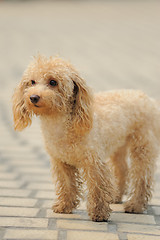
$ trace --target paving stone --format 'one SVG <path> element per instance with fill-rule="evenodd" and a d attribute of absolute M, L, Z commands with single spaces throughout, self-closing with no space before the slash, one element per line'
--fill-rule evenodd
<path fill-rule="evenodd" d="M 134 234 L 129 234 L 127 235 L 128 239 L 129 240 L 159 240 L 160 238 L 160 236 L 146 235 L 142 234 L 144 235 Z"/>
<path fill-rule="evenodd" d="M 86 210 L 86 201 L 81 201 L 79 206 L 78 209 L 82 210 Z"/>
<path fill-rule="evenodd" d="M 17 207 L 15 206 L 20 207 L 31 207 L 35 206 L 35 205 L 37 201 L 36 199 L 22 198 L 16 198 L 0 197 L 0 206 L 13 206 Z"/>
<path fill-rule="evenodd" d="M 67 240 L 82 240 L 86 239 L 87 240 L 87 239 L 98 240 L 119 240 L 119 238 L 117 234 L 115 234 L 104 232 L 106 233 L 99 232 L 95 232 L 91 231 L 93 232 L 81 231 L 68 231 L 67 234 Z"/>
<path fill-rule="evenodd" d="M 124 212 L 124 208 L 123 204 L 110 204 L 110 206 L 114 213 L 115 212 Z"/>
<path fill-rule="evenodd" d="M 158 206 L 159 205 L 160 207 L 160 199 L 159 198 L 155 198 L 153 197 L 151 201 L 152 206 L 153 205 L 157 205 Z"/>
<path fill-rule="evenodd" d="M 48 220 L 47 219 L 39 218 L 24 218 L 23 216 L 23 219 L 21 214 L 21 217 L 1 217 L 0 220 L 0 227 L 16 227 L 33 228 L 47 228 L 48 224 Z"/>
<path fill-rule="evenodd" d="M 90 230 L 105 231 L 107 230 L 107 226 L 108 224 L 103 222 L 101 223 L 89 221 L 73 220 L 57 220 L 57 228 L 64 229 L 71 229 L 86 230 Z"/>
<path fill-rule="evenodd" d="M 131 222 L 135 223 L 150 224 L 155 224 L 155 221 L 153 216 L 142 214 L 134 214 L 118 213 L 112 213 L 110 218 L 112 222 L 127 222 L 127 223 Z"/>
<path fill-rule="evenodd" d="M 0 216 L 16 216 L 23 217 L 21 216 L 26 217 L 35 217 L 37 214 L 39 210 L 40 209 L 32 208 L 28 208 L 12 207 L 0 207 Z"/>
<path fill-rule="evenodd" d="M 37 182 L 47 182 L 52 183 L 52 179 L 50 175 L 48 173 L 48 177 L 47 175 L 43 175 L 39 174 L 38 175 L 34 174 L 35 175 L 31 174 L 25 173 L 25 175 L 22 175 L 22 180 L 30 182 L 36 181 Z"/>
<path fill-rule="evenodd" d="M 1 165 L 0 168 L 0 172 L 8 171 L 7 170 L 8 167 L 4 165 L 5 166 Z"/>
<path fill-rule="evenodd" d="M 2 172 L 0 175 L 0 179 L 7 179 L 5 180 L 15 179 L 17 175 L 14 173 Z"/>
<path fill-rule="evenodd" d="M 54 190 L 54 185 L 50 183 L 30 183 L 27 185 L 27 189 L 44 190 Z"/>
<path fill-rule="evenodd" d="M 109 233 L 105 232 L 107 233 L 97 232 L 90 232 L 84 231 L 86 232 L 80 231 L 68 231 L 67 234 L 67 240 L 85 240 L 90 239 L 95 240 L 99 239 L 97 240 L 119 240 L 118 236 L 117 234 Z"/>
<path fill-rule="evenodd" d="M 49 218 L 64 219 L 78 219 L 89 220 L 88 214 L 86 212 L 84 213 L 79 213 L 79 215 L 77 210 L 76 213 L 70 214 L 64 214 L 54 213 L 52 209 L 48 209 L 47 212 L 47 213 L 46 217 Z"/>
<path fill-rule="evenodd" d="M 137 233 L 148 234 L 159 235 L 160 237 L 160 226 L 150 225 L 141 225 L 135 224 L 131 223 L 133 224 L 118 224 L 118 231 L 123 232 Z"/>
<path fill-rule="evenodd" d="M 41 206 L 43 208 L 49 208 L 50 209 L 51 208 L 53 204 L 53 200 L 43 200 L 43 202 Z M 50 211 L 49 215 L 51 213 Z"/>
<path fill-rule="evenodd" d="M 152 207 L 153 211 L 155 215 L 160 215 L 160 207 Z"/>
<path fill-rule="evenodd" d="M 34 159 L 29 158 L 27 161 L 17 160 L 17 158 L 13 159 L 12 157 L 12 165 L 15 166 L 19 166 L 21 168 L 27 166 L 33 167 L 36 168 L 37 166 L 40 167 L 38 166 L 45 167 L 44 163 L 37 160 L 36 161 L 34 157 Z M 16 155 L 17 157 L 17 154 Z"/>
<path fill-rule="evenodd" d="M 36 198 L 45 199 L 55 199 L 56 197 L 56 196 L 55 192 L 51 191 L 38 191 L 35 196 Z"/>
<path fill-rule="evenodd" d="M 40 167 L 39 168 L 37 167 L 33 168 L 33 166 L 29 167 L 24 167 L 26 168 L 22 167 L 18 167 L 17 170 L 17 172 L 19 172 L 23 174 L 24 173 L 37 174 L 39 174 L 42 175 L 40 174 L 45 175 L 45 174 L 48 175 L 50 173 L 48 169 Z"/>
<path fill-rule="evenodd" d="M 154 192 L 153 197 L 160 199 L 160 195 L 159 191 L 155 191 L 157 192 Z"/>
<path fill-rule="evenodd" d="M 14 192 L 13 189 L 2 189 L 1 187 L 0 192 L 0 196 L 16 197 L 26 197 L 30 195 L 31 191 L 29 190 L 18 189 L 14 189 Z"/>
<path fill-rule="evenodd" d="M 24 230 L 20 229 L 16 228 L 18 229 L 7 229 L 7 230 L 4 237 L 6 239 L 17 239 L 15 240 L 22 239 L 20 240 L 27 239 L 31 239 L 36 240 L 34 239 L 43 240 L 41 239 L 46 240 L 57 240 L 57 235 L 58 237 L 57 231 L 51 230 Z"/>
<path fill-rule="evenodd" d="M 4 181 L 0 180 L 0 188 L 20 188 L 22 186 L 23 182 L 21 181 L 5 181 L 7 180 Z"/>

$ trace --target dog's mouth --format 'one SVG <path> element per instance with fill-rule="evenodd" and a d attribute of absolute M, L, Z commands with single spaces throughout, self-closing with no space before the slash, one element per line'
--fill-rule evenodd
<path fill-rule="evenodd" d="M 34 105 L 35 107 L 39 108 L 41 107 L 35 104 Z"/>

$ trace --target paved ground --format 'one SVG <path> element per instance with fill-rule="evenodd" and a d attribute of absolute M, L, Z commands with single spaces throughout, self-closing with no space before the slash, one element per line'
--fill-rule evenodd
<path fill-rule="evenodd" d="M 153 97 L 160 98 L 160 1 L 136 1 L 22 1 L 0 1 L 0 8 L 0 137 L 0 239 L 19 239 L 24 240 L 31 239 L 83 240 L 87 239 L 110 240 L 160 240 L 160 160 L 157 164 L 155 192 L 152 201 L 145 214 L 136 215 L 124 213 L 122 205 L 114 205 L 110 221 L 106 223 L 94 223 L 89 220 L 84 202 L 73 215 L 61 215 L 52 213 L 51 207 L 55 194 L 52 182 L 49 164 L 49 158 L 43 149 L 43 141 L 41 137 L 38 120 L 34 120 L 33 126 L 21 133 L 15 133 L 12 128 L 11 97 L 12 93 L 32 55 L 36 55 L 39 51 L 47 56 L 58 54 L 72 61 L 95 91 L 119 88 L 137 88 L 143 90 Z"/>

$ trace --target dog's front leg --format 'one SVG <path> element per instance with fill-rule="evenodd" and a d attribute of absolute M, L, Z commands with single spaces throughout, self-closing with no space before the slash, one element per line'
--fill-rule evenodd
<path fill-rule="evenodd" d="M 90 216 L 93 221 L 107 221 L 110 215 L 111 211 L 109 204 L 110 203 L 114 201 L 115 195 L 115 191 L 116 191 L 113 185 L 112 180 L 111 173 L 106 163 L 102 163 L 98 158 L 98 160 L 94 159 L 88 159 L 88 161 L 86 161 L 86 165 L 84 168 L 84 176 L 87 183 L 88 191 L 87 207 L 89 216 Z"/>
<path fill-rule="evenodd" d="M 54 212 L 59 213 L 71 213 L 73 209 L 75 209 L 79 203 L 81 195 L 81 183 L 82 183 L 80 179 L 78 170 L 74 167 L 60 161 L 56 162 L 54 162 L 53 167 L 53 175 L 56 175 L 56 191 L 57 197 L 58 195 L 57 201 L 53 206 L 52 208 Z"/>

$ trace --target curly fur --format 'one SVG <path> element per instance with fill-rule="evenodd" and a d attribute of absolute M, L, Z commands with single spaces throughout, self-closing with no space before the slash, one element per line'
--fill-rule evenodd
<path fill-rule="evenodd" d="M 140 91 L 128 90 L 124 90 L 105 92 L 94 94 L 71 64 L 59 58 L 49 58 L 38 56 L 30 64 L 24 74 L 22 80 L 16 89 L 13 98 L 13 109 L 15 129 L 20 131 L 31 124 L 32 115 L 35 114 L 40 117 L 42 130 L 45 141 L 46 148 L 50 156 L 53 167 L 53 174 L 56 178 L 56 188 L 58 197 L 57 201 L 53 206 L 54 211 L 60 213 L 71 213 L 78 205 L 82 196 L 82 177 L 86 181 L 88 192 L 87 205 L 88 213 L 93 221 L 107 221 L 110 215 L 111 210 L 109 204 L 112 202 L 118 202 L 122 200 L 122 196 L 128 192 L 128 200 L 125 204 L 125 211 L 128 212 L 140 213 L 144 211 L 152 194 L 155 161 L 159 153 L 160 129 L 160 113 L 157 103 Z M 34 95 L 39 96 L 39 100 L 36 104 L 31 101 L 30 97 Z M 110 167 L 106 160 L 110 158 L 114 167 L 114 177 Z M 128 156 L 132 160 L 129 168 L 127 161 Z M 56 81 L 55 86 L 51 86 L 50 80 Z"/>

